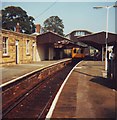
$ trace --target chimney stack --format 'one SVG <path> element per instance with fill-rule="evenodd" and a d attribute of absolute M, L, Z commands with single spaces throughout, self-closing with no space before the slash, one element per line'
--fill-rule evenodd
<path fill-rule="evenodd" d="M 40 33 L 41 26 L 39 25 L 41 24 L 36 24 L 36 33 Z"/>
<path fill-rule="evenodd" d="M 20 32 L 20 27 L 19 23 L 17 23 L 16 28 L 16 32 Z"/>

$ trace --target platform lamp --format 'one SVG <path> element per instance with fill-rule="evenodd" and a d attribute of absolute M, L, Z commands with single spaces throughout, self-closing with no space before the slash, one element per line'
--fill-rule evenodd
<path fill-rule="evenodd" d="M 105 69 L 107 75 L 108 60 L 107 62 L 108 59 L 107 56 L 107 51 L 108 47 L 107 49 L 108 45 L 108 21 L 109 13 L 109 9 L 113 7 L 117 7 L 117 5 L 113 5 L 111 6 L 96 6 L 92 8 L 97 9 L 99 9 L 106 8 L 107 10 L 106 23 L 106 36 L 105 41 L 106 47 L 105 60 Z"/>

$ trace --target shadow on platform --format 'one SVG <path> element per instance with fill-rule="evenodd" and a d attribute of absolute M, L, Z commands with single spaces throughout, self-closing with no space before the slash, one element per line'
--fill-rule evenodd
<path fill-rule="evenodd" d="M 79 72 L 77 73 L 83 74 L 87 76 L 94 77 L 89 80 L 92 82 L 94 82 L 98 84 L 102 85 L 111 89 L 116 89 L 117 85 L 116 87 L 116 82 L 114 80 L 102 77 L 98 76 L 93 76 L 95 75 L 84 73 L 86 72 L 81 72 L 77 70 L 74 70 L 74 72 Z"/>
<path fill-rule="evenodd" d="M 106 78 L 96 76 L 89 81 L 94 82 L 98 84 L 102 85 L 111 89 L 116 89 L 116 82 L 113 80 Z"/>

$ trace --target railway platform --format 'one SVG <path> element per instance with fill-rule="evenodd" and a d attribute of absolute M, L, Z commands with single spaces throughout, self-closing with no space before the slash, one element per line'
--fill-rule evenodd
<path fill-rule="evenodd" d="M 116 98 L 116 92 L 113 81 L 109 79 L 104 78 L 103 75 L 104 67 L 104 63 L 100 61 L 82 61 L 77 65 L 75 67 L 66 81 L 66 82 L 63 88 L 58 93 L 55 98 L 47 115 L 46 118 L 107 118 L 110 120 L 110 118 L 115 119 L 116 119 Z"/>
<path fill-rule="evenodd" d="M 30 72 L 38 71 L 42 69 L 46 68 L 55 64 L 57 64 L 63 61 L 67 61 L 71 59 L 69 58 L 65 59 L 57 60 L 45 61 L 36 62 L 28 64 L 21 64 L 10 66 L 6 66 L 0 67 L 1 78 L 0 79 L 1 79 L 0 82 L 1 85 L 5 84 L 15 79 L 19 78 L 23 76 L 32 73 Z"/>

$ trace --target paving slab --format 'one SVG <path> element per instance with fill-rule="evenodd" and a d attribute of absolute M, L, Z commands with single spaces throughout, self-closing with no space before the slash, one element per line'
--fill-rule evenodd
<path fill-rule="evenodd" d="M 111 120 L 111 118 L 116 119 L 116 112 L 117 108 L 116 103 L 116 93 L 117 93 L 113 86 L 114 82 L 109 79 L 103 78 L 103 74 L 102 76 L 104 69 L 104 62 L 98 61 L 82 61 L 81 63 L 77 65 L 71 74 L 66 83 L 60 95 L 51 117 L 52 118 L 108 118 Z"/>

